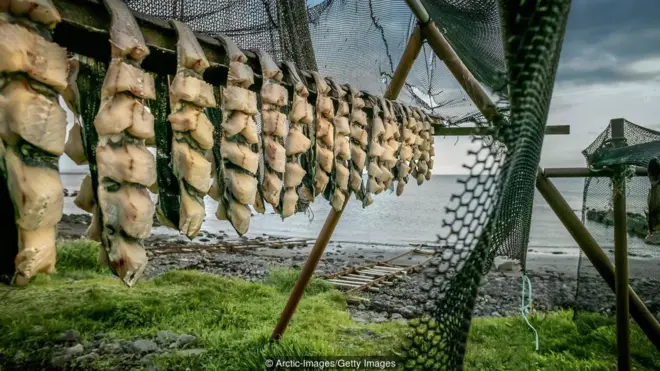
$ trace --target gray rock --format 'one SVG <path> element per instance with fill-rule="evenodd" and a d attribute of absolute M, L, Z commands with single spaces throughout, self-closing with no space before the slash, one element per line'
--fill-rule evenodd
<path fill-rule="evenodd" d="M 365 310 L 367 309 L 365 305 L 362 303 L 361 302 L 358 306 L 358 310 Z"/>
<path fill-rule="evenodd" d="M 81 343 L 82 345 L 85 349 L 89 349 L 94 347 L 94 344 L 92 342 L 85 340 L 84 339 Z"/>
<path fill-rule="evenodd" d="M 497 266 L 497 270 L 500 272 L 516 272 L 520 271 L 520 264 L 514 261 L 507 261 Z"/>
<path fill-rule="evenodd" d="M 357 312 L 353 314 L 352 318 L 354 322 L 359 323 L 364 323 L 368 322 L 369 315 L 365 312 Z"/>
<path fill-rule="evenodd" d="M 58 368 L 63 368 L 68 363 L 69 359 L 66 355 L 62 355 L 58 354 L 53 356 L 50 361 L 51 365 Z"/>
<path fill-rule="evenodd" d="M 403 316 L 401 314 L 397 313 L 393 313 L 391 316 L 391 319 L 394 320 L 398 320 L 403 319 Z"/>
<path fill-rule="evenodd" d="M 82 344 L 75 344 L 77 345 L 67 348 L 64 352 L 64 354 L 71 358 L 82 355 L 84 352 L 84 348 Z"/>
<path fill-rule="evenodd" d="M 491 316 L 494 317 L 501 317 L 501 314 L 499 312 L 495 311 L 491 313 Z"/>
<path fill-rule="evenodd" d="M 71 329 L 64 332 L 58 336 L 57 341 L 64 342 L 76 342 L 78 341 L 80 337 L 80 333 L 75 330 Z"/>
<path fill-rule="evenodd" d="M 190 345 L 196 342 L 197 338 L 195 336 L 187 334 L 183 334 L 178 337 L 177 342 L 181 347 L 185 346 Z"/>
<path fill-rule="evenodd" d="M 131 345 L 132 351 L 139 354 L 150 353 L 159 351 L 160 349 L 156 343 L 150 340 L 143 339 L 139 339 L 132 342 Z"/>
<path fill-rule="evenodd" d="M 104 354 L 111 354 L 120 353 L 122 350 L 122 346 L 118 343 L 111 342 L 109 343 L 102 343 L 99 347 L 99 351 Z"/>
<path fill-rule="evenodd" d="M 80 356 L 75 359 L 76 364 L 77 363 L 90 363 L 96 360 L 100 357 L 98 353 L 94 352 L 91 352 L 91 353 Z"/>
<path fill-rule="evenodd" d="M 158 331 L 155 341 L 162 344 L 170 344 L 174 342 L 178 339 L 179 335 L 175 333 L 168 331 Z"/>
<path fill-rule="evenodd" d="M 199 348 L 193 348 L 189 349 L 179 350 L 173 353 L 175 355 L 179 357 L 186 357 L 199 356 L 205 353 L 206 351 L 205 349 Z"/>

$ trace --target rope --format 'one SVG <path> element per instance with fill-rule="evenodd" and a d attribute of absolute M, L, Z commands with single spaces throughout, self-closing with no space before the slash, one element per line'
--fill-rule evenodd
<path fill-rule="evenodd" d="M 539 338 L 537 330 L 532 326 L 527 317 L 527 316 L 531 310 L 532 302 L 532 287 L 531 282 L 527 276 L 525 271 L 523 269 L 522 276 L 522 292 L 521 313 L 523 318 L 529 327 L 534 331 L 535 335 L 535 350 L 538 351 L 539 349 Z M 525 297 L 526 291 L 526 287 L 527 285 L 528 291 L 527 302 Z"/>

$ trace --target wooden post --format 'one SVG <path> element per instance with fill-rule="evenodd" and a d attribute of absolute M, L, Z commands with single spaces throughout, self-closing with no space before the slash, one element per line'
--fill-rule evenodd
<path fill-rule="evenodd" d="M 351 197 L 347 197 L 341 210 L 338 212 L 332 208 L 321 230 L 313 248 L 290 295 L 286 305 L 272 334 L 270 340 L 275 341 L 280 339 L 287 327 L 291 319 L 318 264 L 342 214 L 350 198 Z M 405 82 L 407 76 L 412 67 L 415 60 L 421 49 L 423 40 L 421 34 L 421 30 L 419 25 L 412 34 L 391 81 L 384 96 L 384 98 L 393 100 L 397 98 Z"/>
<path fill-rule="evenodd" d="M 626 183 L 623 166 L 618 166 L 614 169 L 614 174 L 612 178 L 612 190 L 614 221 L 615 279 L 616 305 L 616 318 L 618 361 L 618 370 L 623 371 L 630 370 L 631 362 L 630 346 L 629 309 L 629 295 L 627 230 L 626 201 Z M 624 132 L 624 119 L 616 119 L 610 121 L 610 126 L 612 139 L 625 139 Z"/>
<path fill-rule="evenodd" d="M 444 37 L 432 22 L 419 0 L 406 0 L 411 9 L 423 24 L 423 34 L 438 57 L 444 61 L 450 71 L 467 93 L 483 115 L 488 121 L 497 122 L 501 117 L 491 99 L 483 90 L 478 82 L 458 57 Z M 603 278 L 614 292 L 615 288 L 614 268 L 606 255 L 572 210 L 566 201 L 549 179 L 543 176 L 543 169 L 538 167 L 536 187 L 559 218 Z M 660 350 L 660 324 L 646 307 L 633 290 L 629 288 L 630 303 L 630 311 L 633 317 L 652 343 Z"/>

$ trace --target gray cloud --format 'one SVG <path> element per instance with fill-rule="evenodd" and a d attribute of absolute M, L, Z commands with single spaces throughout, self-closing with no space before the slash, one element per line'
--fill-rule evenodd
<path fill-rule="evenodd" d="M 643 60 L 657 58 L 660 63 L 660 3 L 656 0 L 630 0 L 626 1 L 610 0 L 583 0 L 574 2 L 569 18 L 556 82 L 570 81 L 574 83 L 584 84 L 645 81 L 657 78 L 660 73 L 660 66 L 654 70 L 647 68 L 643 69 L 635 68 L 636 63 Z"/>

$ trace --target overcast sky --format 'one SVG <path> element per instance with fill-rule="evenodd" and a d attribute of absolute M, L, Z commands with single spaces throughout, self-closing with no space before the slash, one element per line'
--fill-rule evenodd
<path fill-rule="evenodd" d="M 606 127 L 610 119 L 621 117 L 639 125 L 660 130 L 660 0 L 573 0 L 547 125 L 571 125 L 571 135 L 545 136 L 541 166 L 548 167 L 584 166 L 585 162 L 580 152 L 588 146 Z M 436 140 L 436 173 L 455 173 L 461 171 L 460 166 L 456 164 L 457 158 L 464 157 L 470 141 L 462 138 L 454 148 L 455 138 Z"/>
<path fill-rule="evenodd" d="M 546 136 L 543 149 L 541 166 L 549 167 L 584 166 L 585 162 L 580 152 L 590 144 L 600 132 L 604 130 L 610 119 L 622 117 L 639 125 L 660 130 L 660 0 L 574 0 L 569 20 L 548 121 L 548 125 L 571 125 L 571 135 Z M 455 174 L 464 172 L 462 165 L 467 158 L 466 151 L 473 145 L 468 138 L 437 138 L 436 143 L 435 174 Z M 77 168 L 66 156 L 62 156 L 61 164 L 63 172 Z M 395 3 L 404 0 L 390 0 Z M 320 0 L 310 0 L 311 4 Z"/>

